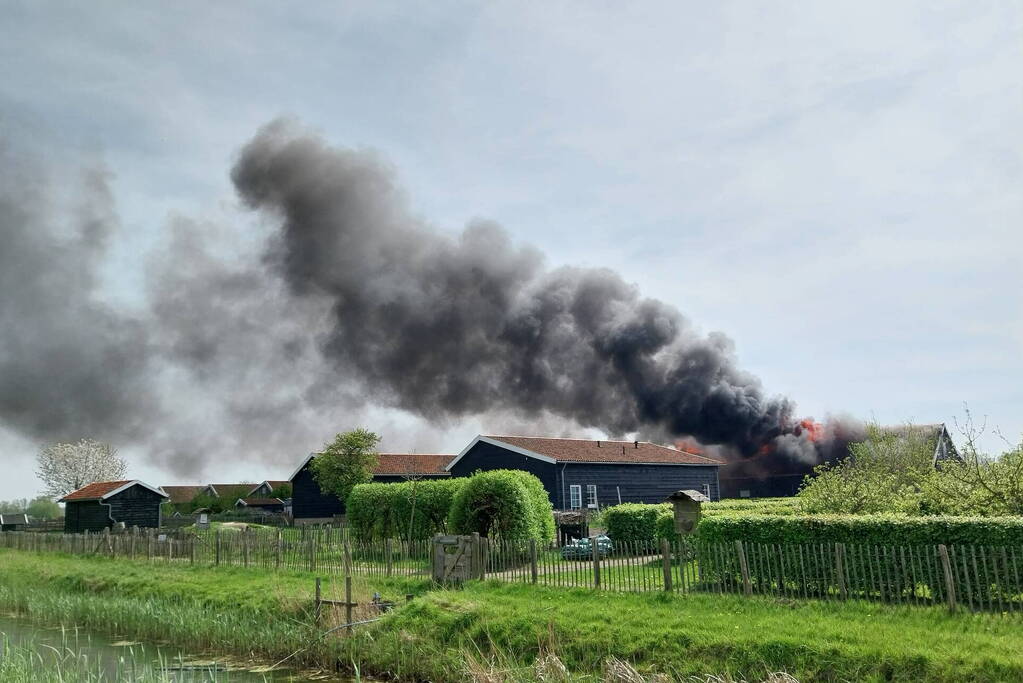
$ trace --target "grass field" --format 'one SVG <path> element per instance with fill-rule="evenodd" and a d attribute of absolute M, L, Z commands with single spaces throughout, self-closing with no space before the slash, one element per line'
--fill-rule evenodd
<path fill-rule="evenodd" d="M 461 591 L 432 590 L 421 580 L 379 579 L 357 580 L 356 593 L 361 602 L 375 589 L 391 600 L 412 592 L 417 598 L 377 622 L 360 628 L 354 637 L 314 639 L 323 630 L 312 623 L 313 576 L 304 572 L 269 573 L 256 569 L 191 567 L 0 550 L 0 608 L 50 623 L 76 624 L 105 632 L 173 643 L 179 647 L 249 656 L 273 661 L 312 643 L 296 660 L 305 665 L 319 665 L 408 680 L 450 680 L 464 677 L 469 663 L 489 667 L 521 680 L 530 678 L 536 656 L 554 651 L 574 674 L 592 680 L 610 656 L 631 662 L 642 672 L 678 676 L 713 674 L 760 680 L 770 671 L 786 671 L 803 681 L 1023 681 L 1023 624 L 1017 619 L 995 616 L 948 615 L 940 609 L 891 607 L 876 604 L 799 602 L 717 595 L 614 594 L 490 582 L 471 584 Z M 337 597 L 337 584 L 330 583 L 327 597 Z"/>

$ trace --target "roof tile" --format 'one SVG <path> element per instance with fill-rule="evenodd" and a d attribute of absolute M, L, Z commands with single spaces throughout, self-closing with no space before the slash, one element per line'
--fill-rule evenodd
<path fill-rule="evenodd" d="M 615 441 L 582 439 L 486 435 L 486 438 L 501 442 L 552 458 L 560 462 L 662 464 L 720 465 L 721 461 L 702 455 L 679 450 L 675 448 L 642 441 Z"/>

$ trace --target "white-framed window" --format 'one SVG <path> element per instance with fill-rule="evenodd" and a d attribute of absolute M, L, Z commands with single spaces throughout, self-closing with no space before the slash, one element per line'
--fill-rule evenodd
<path fill-rule="evenodd" d="M 597 489 L 597 485 L 587 485 L 587 508 L 598 508 Z"/>
<path fill-rule="evenodd" d="M 581 485 L 570 485 L 570 509 L 580 509 L 582 506 L 582 489 Z"/>

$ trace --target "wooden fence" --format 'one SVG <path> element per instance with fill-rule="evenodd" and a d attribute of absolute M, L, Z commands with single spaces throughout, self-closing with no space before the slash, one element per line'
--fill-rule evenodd
<path fill-rule="evenodd" d="M 942 604 L 953 610 L 1023 613 L 1023 548 L 974 546 L 881 546 L 842 544 L 670 543 L 617 543 L 611 549 L 594 543 L 586 552 L 545 547 L 535 543 L 487 543 L 483 555 L 485 578 L 555 587 L 589 587 L 600 590 L 639 592 L 655 591 L 721 593 L 838 600 L 863 599 L 910 605 Z M 361 543 L 340 527 L 301 527 L 242 531 L 137 532 L 70 535 L 11 532 L 0 534 L 0 547 L 127 558 L 192 565 L 252 567 L 273 570 L 298 569 L 322 574 L 431 577 L 431 542 L 390 540 Z"/>

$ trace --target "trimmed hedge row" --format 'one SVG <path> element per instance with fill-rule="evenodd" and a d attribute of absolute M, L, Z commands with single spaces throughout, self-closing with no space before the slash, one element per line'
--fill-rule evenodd
<path fill-rule="evenodd" d="M 901 517 L 870 515 L 826 515 L 805 516 L 749 515 L 745 516 L 718 516 L 704 517 L 699 524 L 698 534 L 701 541 L 715 542 L 740 540 L 746 542 L 771 544 L 840 543 L 889 546 L 956 545 L 1023 546 L 1023 518 L 937 517 Z"/>
<path fill-rule="evenodd" d="M 702 512 L 706 515 L 736 515 L 759 514 L 792 515 L 803 515 L 800 505 L 800 499 L 793 497 L 788 498 L 734 499 L 727 499 L 715 502 L 704 504 Z"/>
<path fill-rule="evenodd" d="M 555 529 L 552 506 L 545 488 L 538 478 L 531 474 L 520 470 L 492 470 L 477 473 L 468 478 L 452 500 L 448 521 L 448 528 L 455 534 L 478 533 L 482 536 L 509 541 L 521 541 L 533 539 L 543 543 L 551 543 L 555 536 Z"/>
<path fill-rule="evenodd" d="M 662 539 L 674 541 L 679 538 L 675 531 L 673 509 L 671 504 L 646 504 L 625 503 L 606 508 L 603 512 L 603 519 L 607 530 L 607 534 L 614 542 L 650 542 Z"/>
<path fill-rule="evenodd" d="M 429 539 L 434 533 L 444 533 L 447 529 L 447 521 L 453 499 L 467 480 L 460 478 L 437 480 L 423 480 L 395 483 L 375 483 L 361 484 L 354 487 L 346 502 L 346 510 L 348 523 L 354 536 L 361 540 L 396 538 L 416 540 Z"/>

